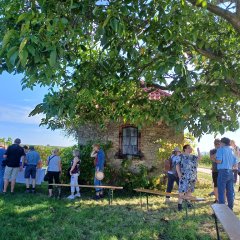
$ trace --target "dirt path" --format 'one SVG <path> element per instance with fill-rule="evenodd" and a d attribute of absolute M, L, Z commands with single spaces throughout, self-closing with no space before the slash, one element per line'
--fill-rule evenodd
<path fill-rule="evenodd" d="M 197 169 L 198 171 L 199 172 L 210 174 L 212 173 L 211 169 L 203 168 L 200 167 Z"/>

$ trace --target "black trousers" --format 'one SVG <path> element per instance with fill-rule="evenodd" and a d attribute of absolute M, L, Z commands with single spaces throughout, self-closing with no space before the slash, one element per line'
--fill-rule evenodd
<path fill-rule="evenodd" d="M 53 183 L 53 179 L 55 184 L 59 184 L 60 182 L 60 172 L 58 172 L 48 171 L 49 178 L 48 183 L 51 184 Z M 52 189 L 53 187 L 54 186 L 50 185 L 49 184 L 48 189 Z"/>

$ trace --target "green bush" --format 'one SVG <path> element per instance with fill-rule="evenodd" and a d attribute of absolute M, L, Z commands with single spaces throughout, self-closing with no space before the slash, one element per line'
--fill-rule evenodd
<path fill-rule="evenodd" d="M 211 159 L 210 158 L 209 154 L 204 154 L 206 155 L 203 155 L 200 161 L 201 164 L 208 165 L 210 166 L 212 163 Z"/>
<path fill-rule="evenodd" d="M 70 147 L 62 149 L 60 154 L 62 162 L 62 170 L 63 172 L 61 178 L 63 183 L 68 183 L 70 180 L 68 174 L 69 167 L 71 166 L 71 161 L 73 160 L 73 156 L 72 153 L 74 149 L 78 149 L 80 152 L 80 160 L 81 158 L 80 170 L 79 183 L 82 184 L 93 184 L 93 180 L 95 171 L 94 166 L 94 159 L 90 157 L 90 155 L 92 151 L 92 146 L 93 142 L 90 142 L 83 146 L 77 146 L 77 145 Z M 105 177 L 104 182 L 108 183 L 109 181 L 110 183 L 111 175 L 111 171 L 108 166 L 107 160 L 106 158 L 105 169 Z M 105 155 L 107 151 L 111 146 L 110 142 L 106 144 L 100 144 L 105 153 Z"/>

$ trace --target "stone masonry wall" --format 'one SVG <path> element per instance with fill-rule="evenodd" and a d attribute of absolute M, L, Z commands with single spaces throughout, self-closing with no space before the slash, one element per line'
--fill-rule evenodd
<path fill-rule="evenodd" d="M 166 140 L 177 143 L 181 143 L 183 140 L 183 134 L 176 135 L 175 131 L 164 124 L 155 124 L 147 126 L 140 128 L 141 136 L 140 144 L 139 148 L 145 156 L 140 160 L 132 160 L 133 169 L 137 167 L 137 165 L 142 164 L 150 168 L 153 166 L 157 167 L 157 155 L 160 145 L 157 140 L 161 139 Z M 111 122 L 104 129 L 100 129 L 97 125 L 85 125 L 80 127 L 78 131 L 78 135 L 79 143 L 83 145 L 87 143 L 87 141 L 91 140 L 93 141 L 100 140 L 103 142 L 112 141 L 112 148 L 108 151 L 107 156 L 107 161 L 114 167 L 118 169 L 121 165 L 123 159 L 116 159 L 115 156 L 119 149 L 119 131 L 123 125 Z"/>

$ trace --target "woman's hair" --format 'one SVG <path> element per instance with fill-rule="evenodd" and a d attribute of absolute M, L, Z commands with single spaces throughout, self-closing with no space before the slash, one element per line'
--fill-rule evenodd
<path fill-rule="evenodd" d="M 185 152 L 185 150 L 191 145 L 187 144 L 183 146 L 183 152 Z"/>
<path fill-rule="evenodd" d="M 95 147 L 99 149 L 100 147 L 100 145 L 98 144 L 93 144 L 92 147 L 94 148 Z"/>
<path fill-rule="evenodd" d="M 80 158 L 80 151 L 78 149 L 74 149 L 76 150 L 73 150 L 73 156 L 76 157 Z"/>
<path fill-rule="evenodd" d="M 57 149 L 53 149 L 52 152 L 53 155 L 57 155 L 59 153 L 59 149 L 55 148 Z"/>

